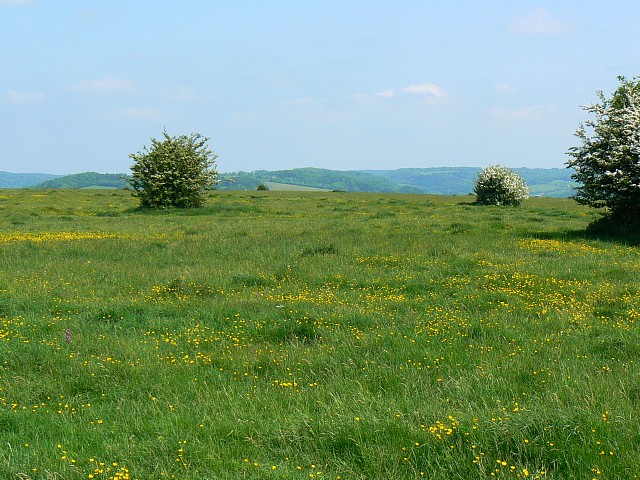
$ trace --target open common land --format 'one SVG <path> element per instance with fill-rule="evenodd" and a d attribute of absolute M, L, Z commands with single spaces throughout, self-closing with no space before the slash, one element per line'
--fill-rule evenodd
<path fill-rule="evenodd" d="M 0 477 L 4 479 L 463 479 L 623 479 L 640 477 L 640 249 L 631 242 L 588 236 L 583 231 L 598 214 L 567 199 L 529 199 L 522 208 L 480 207 L 470 197 L 314 192 L 211 192 L 205 207 L 191 211 L 140 211 L 127 191 L 0 190 Z"/>

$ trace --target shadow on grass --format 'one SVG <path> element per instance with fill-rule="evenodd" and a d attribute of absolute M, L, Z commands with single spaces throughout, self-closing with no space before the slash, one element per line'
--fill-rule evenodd
<path fill-rule="evenodd" d="M 633 222 L 623 222 L 616 218 L 602 217 L 589 224 L 586 229 L 580 230 L 570 230 L 562 232 L 532 232 L 531 236 L 544 239 L 565 240 L 596 240 L 636 247 L 640 245 L 640 220 Z"/>

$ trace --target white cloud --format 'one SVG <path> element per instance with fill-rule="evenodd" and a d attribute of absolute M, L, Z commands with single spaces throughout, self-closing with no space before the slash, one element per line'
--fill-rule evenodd
<path fill-rule="evenodd" d="M 46 98 L 44 94 L 39 92 L 23 92 L 11 90 L 4 96 L 5 102 L 16 105 L 26 105 L 39 103 L 44 102 Z"/>
<path fill-rule="evenodd" d="M 547 36 L 551 35 L 555 35 L 566 32 L 568 28 L 566 24 L 560 20 L 554 17 L 543 8 L 539 8 L 530 14 L 514 21 L 511 26 L 512 29 L 515 33 L 527 35 L 543 35 Z"/>
<path fill-rule="evenodd" d="M 389 89 L 391 90 L 387 90 L 374 94 L 378 97 L 386 98 L 390 98 L 394 97 L 396 93 L 395 90 L 393 90 Z"/>
<path fill-rule="evenodd" d="M 402 91 L 406 93 L 415 94 L 426 96 L 434 98 L 442 98 L 446 96 L 445 90 L 438 86 L 432 83 L 422 83 L 405 87 Z"/>
<path fill-rule="evenodd" d="M 424 102 L 428 103 L 446 97 L 448 93 L 441 87 L 432 83 L 422 83 L 408 86 L 397 90 L 393 89 L 389 89 L 372 94 L 358 94 L 351 96 L 354 100 L 364 104 L 369 105 L 380 103 L 384 99 L 389 99 L 397 97 L 401 94 L 418 95 L 424 98 Z"/>
<path fill-rule="evenodd" d="M 89 80 L 82 80 L 67 86 L 67 89 L 73 92 L 88 94 L 126 93 L 133 90 L 133 83 L 128 80 L 124 80 L 109 76 L 104 76 L 100 78 Z"/>

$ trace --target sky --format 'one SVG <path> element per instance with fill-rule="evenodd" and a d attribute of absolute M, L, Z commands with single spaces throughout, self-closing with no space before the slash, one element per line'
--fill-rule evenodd
<path fill-rule="evenodd" d="M 577 126 L 590 117 L 580 107 L 597 102 L 597 91 L 613 92 L 621 75 L 631 78 L 640 73 L 640 2 L 634 0 L 527 1 L 523 0 L 147 0 L 0 0 L 0 171 L 63 174 L 85 172 L 128 173 L 132 164 L 130 154 L 140 152 L 164 131 L 173 136 L 198 133 L 209 138 L 209 147 L 218 155 L 217 166 L 220 172 L 271 170 L 312 167 L 346 170 L 502 165 L 510 167 L 564 168 Z"/>

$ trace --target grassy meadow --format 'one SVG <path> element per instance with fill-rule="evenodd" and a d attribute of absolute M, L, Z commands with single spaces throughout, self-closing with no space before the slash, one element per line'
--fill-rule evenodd
<path fill-rule="evenodd" d="M 598 213 L 569 200 L 533 198 L 517 209 L 475 206 L 472 197 L 314 192 L 211 192 L 206 207 L 191 211 L 141 212 L 128 191 L 4 190 L 0 192 L 0 479 L 421 479 L 628 479 L 640 476 L 640 248 L 624 242 L 587 236 L 582 232 Z"/>

